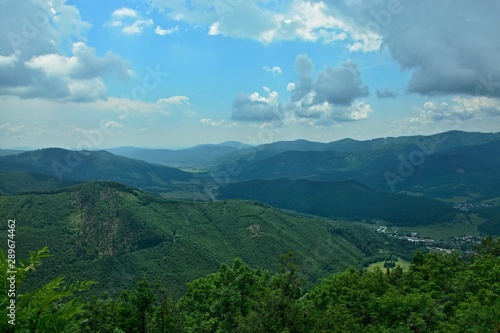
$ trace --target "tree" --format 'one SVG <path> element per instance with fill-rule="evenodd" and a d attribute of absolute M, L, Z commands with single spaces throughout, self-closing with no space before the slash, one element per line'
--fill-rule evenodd
<path fill-rule="evenodd" d="M 9 261 L 5 252 L 0 249 L 0 278 L 3 282 L 0 286 L 0 303 L 2 318 L 7 318 L 7 314 L 15 314 L 11 316 L 12 322 L 0 320 L 0 328 L 1 332 L 42 332 L 78 332 L 81 325 L 86 321 L 87 314 L 83 304 L 74 294 L 87 289 L 96 282 L 88 281 L 75 283 L 67 285 L 61 276 L 43 286 L 25 294 L 19 294 L 19 286 L 27 280 L 27 275 L 41 265 L 42 259 L 49 256 L 49 249 L 45 247 L 38 252 L 30 251 L 30 257 L 26 260 L 20 260 L 16 266 L 13 261 Z M 10 313 L 9 304 L 16 304 L 15 313 Z M 11 285 L 9 281 L 14 281 Z"/>

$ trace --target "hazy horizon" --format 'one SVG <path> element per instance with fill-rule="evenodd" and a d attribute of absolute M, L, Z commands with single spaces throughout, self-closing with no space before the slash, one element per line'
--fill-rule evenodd
<path fill-rule="evenodd" d="M 96 151 L 128 148 L 137 149 L 156 149 L 177 150 L 190 149 L 206 145 L 223 145 L 228 142 L 240 144 L 252 147 L 260 145 L 260 144 L 255 145 L 235 140 L 229 140 L 221 142 L 203 143 L 198 143 L 194 145 L 186 146 L 150 146 L 133 146 L 129 145 L 105 147 L 85 148 L 58 146 L 22 147 L 6 147 L 0 146 L 0 149 L 5 150 L 32 150 L 50 148 L 57 148 L 69 150 L 89 150 Z M 289 142 L 302 140 L 319 143 L 329 143 L 349 139 L 357 141 L 366 141 L 389 138 L 394 138 L 412 136 L 426 136 L 437 135 L 455 130 L 449 130 L 451 131 L 437 132 L 425 135 L 421 134 L 407 135 L 395 136 L 375 137 L 363 140 L 349 137 L 341 138 L 337 140 L 327 141 L 316 141 L 299 138 L 292 140 L 279 140 L 260 143 L 263 144 L 267 144 L 279 142 Z M 483 132 L 477 131 L 460 131 L 462 132 L 487 134 L 496 133 L 500 133 L 500 131 Z M 245 150 L 245 147 L 241 148 Z"/>

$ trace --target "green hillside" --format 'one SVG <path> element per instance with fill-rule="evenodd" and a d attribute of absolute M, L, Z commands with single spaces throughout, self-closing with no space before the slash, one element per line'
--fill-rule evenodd
<path fill-rule="evenodd" d="M 258 202 L 233 200 L 208 203 L 167 200 L 120 184 L 106 183 L 88 183 L 50 194 L 30 194 L 15 196 L 0 196 L 0 210 L 5 218 L 16 218 L 16 244 L 19 258 L 27 255 L 28 250 L 39 249 L 47 244 L 54 256 L 48 259 L 47 264 L 35 274 L 37 283 L 46 282 L 62 272 L 70 281 L 86 279 L 99 281 L 97 289 L 111 292 L 130 287 L 138 280 L 145 277 L 151 280 L 159 280 L 171 290 L 178 292 L 183 289 L 186 282 L 214 271 L 222 263 L 228 263 L 238 256 L 253 267 L 260 267 L 276 271 L 279 265 L 279 255 L 293 251 L 301 261 L 304 273 L 309 281 L 314 281 L 331 273 L 343 270 L 350 266 L 361 268 L 363 264 L 383 260 L 392 254 L 409 259 L 415 248 L 411 243 L 393 239 L 388 239 L 370 229 L 332 220 L 299 216 L 287 213 Z M 1 226 L 0 232 L 6 232 L 6 224 Z"/>
<path fill-rule="evenodd" d="M 189 182 L 193 178 L 191 174 L 174 168 L 150 164 L 143 161 L 117 156 L 105 151 L 73 151 L 56 148 L 40 149 L 16 155 L 0 157 L 0 170 L 24 171 L 44 174 L 61 180 L 74 181 L 114 181 L 136 187 L 154 191 L 164 190 L 171 187 L 176 182 Z"/>
<path fill-rule="evenodd" d="M 59 181 L 57 178 L 42 174 L 30 172 L 16 171 L 10 171 L 0 170 L 0 194 L 4 194 L 13 195 L 25 192 L 38 192 L 51 191 L 60 189 L 77 184 L 79 182 L 73 181 Z"/>
<path fill-rule="evenodd" d="M 338 217 L 359 220 L 377 218 L 399 226 L 406 226 L 423 225 L 454 220 L 454 211 L 450 206 L 439 201 L 427 198 L 373 191 L 358 183 L 350 181 L 338 182 L 334 183 L 304 180 L 277 179 L 279 180 L 255 180 L 230 184 L 220 189 L 220 197 L 258 200 L 274 206 L 302 213 L 331 217 Z"/>

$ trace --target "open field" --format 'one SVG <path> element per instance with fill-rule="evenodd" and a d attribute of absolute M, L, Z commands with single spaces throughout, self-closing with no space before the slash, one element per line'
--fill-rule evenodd
<path fill-rule="evenodd" d="M 478 234 L 476 225 L 472 224 L 468 221 L 464 219 L 448 223 L 435 224 L 423 226 L 405 227 L 400 229 L 405 230 L 411 232 L 418 232 L 421 239 L 426 237 L 437 240 L 446 239 L 450 237 L 465 235 L 472 235 L 477 236 Z"/>
<path fill-rule="evenodd" d="M 372 271 L 377 267 L 378 267 L 383 271 L 387 270 L 386 269 L 384 266 L 385 261 L 379 261 L 381 262 L 376 262 L 369 265 L 367 269 L 368 271 Z M 409 269 L 410 262 L 407 261 L 400 258 L 399 257 L 397 262 L 396 260 L 396 265 L 400 265 L 402 267 L 403 271 L 408 271 Z"/>

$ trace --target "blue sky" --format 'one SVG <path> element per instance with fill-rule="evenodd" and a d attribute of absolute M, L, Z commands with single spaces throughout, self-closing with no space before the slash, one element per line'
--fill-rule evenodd
<path fill-rule="evenodd" d="M 299 139 L 327 142 L 348 137 L 358 139 L 432 133 L 450 130 L 497 132 L 500 127 L 500 24 L 496 16 L 500 9 L 500 1 L 487 0 L 476 3 L 470 1 L 350 0 L 189 0 L 143 0 L 125 1 L 97 0 L 0 0 L 0 147 L 24 147 L 102 148 L 122 146 L 153 147 L 181 147 L 234 140 L 252 144 Z"/>

